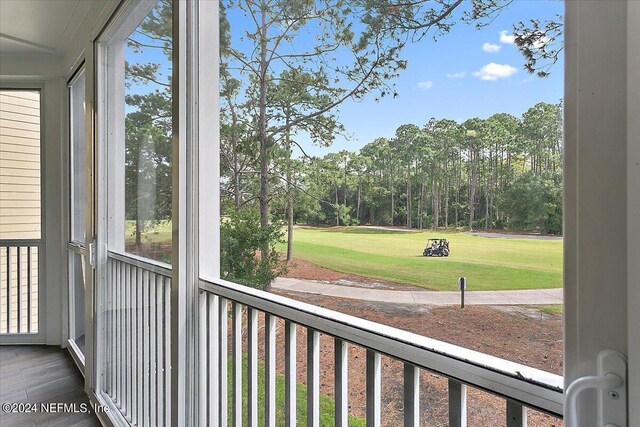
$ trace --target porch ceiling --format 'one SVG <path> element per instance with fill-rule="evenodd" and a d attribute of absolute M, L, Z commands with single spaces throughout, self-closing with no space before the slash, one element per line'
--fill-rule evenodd
<path fill-rule="evenodd" d="M 10 53 L 24 53 L 62 55 L 71 41 L 74 34 L 94 2 L 85 0 L 1 0 L 0 5 L 0 50 L 3 54 Z"/>

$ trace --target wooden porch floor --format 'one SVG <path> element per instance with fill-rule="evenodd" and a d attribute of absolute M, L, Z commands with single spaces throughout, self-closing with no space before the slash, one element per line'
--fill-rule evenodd
<path fill-rule="evenodd" d="M 83 389 L 84 380 L 73 361 L 66 351 L 53 346 L 0 346 L 0 404 L 4 405 L 0 410 L 0 425 L 4 427 L 16 426 L 63 426 L 67 427 L 82 426 L 100 426 L 97 417 L 92 413 L 59 412 L 55 413 L 7 413 L 5 406 L 12 403 L 32 404 L 55 403 L 66 404 L 79 410 L 82 408 L 81 404 L 89 405 L 89 400 Z"/>

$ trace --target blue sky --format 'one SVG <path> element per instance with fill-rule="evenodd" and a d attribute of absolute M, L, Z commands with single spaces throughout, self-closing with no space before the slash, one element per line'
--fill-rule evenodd
<path fill-rule="evenodd" d="M 551 19 L 564 13 L 563 1 L 549 0 L 516 0 L 488 25 L 480 30 L 465 24 L 457 24 L 450 33 L 438 38 L 436 43 L 429 36 L 419 43 L 407 46 L 404 57 L 408 59 L 408 68 L 395 81 L 399 97 L 394 99 L 389 97 L 376 102 L 373 94 L 358 102 L 348 101 L 339 107 L 339 115 L 349 135 L 349 139 L 339 138 L 328 148 L 314 146 L 305 135 L 299 135 L 297 139 L 309 155 L 322 155 L 330 152 L 344 150 L 356 151 L 377 137 L 392 137 L 399 126 L 408 123 L 423 125 L 432 117 L 453 119 L 461 122 L 472 117 L 486 118 L 495 113 L 504 112 L 519 116 L 530 107 L 539 102 L 557 103 L 563 97 L 563 58 L 554 67 L 550 76 L 544 79 L 528 74 L 523 68 L 524 61 L 516 46 L 500 35 L 510 35 L 513 24 L 535 18 L 542 20 Z M 233 31 L 234 21 L 240 17 L 230 17 Z"/>
<path fill-rule="evenodd" d="M 308 154 L 319 155 L 344 149 L 355 151 L 377 137 L 392 137 L 399 125 L 407 123 L 423 125 L 432 117 L 453 119 L 460 122 L 472 117 L 486 118 L 495 113 L 504 112 L 519 116 L 530 107 L 539 102 L 557 103 L 563 97 L 563 58 L 553 68 L 550 76 L 543 79 L 527 73 L 523 68 L 524 60 L 514 44 L 501 42 L 501 32 L 506 31 L 510 35 L 513 24 L 534 18 L 545 20 L 564 13 L 564 2 L 549 0 L 516 0 L 489 25 L 479 31 L 468 25 L 456 25 L 449 34 L 442 36 L 435 42 L 429 38 L 407 48 L 405 55 L 409 62 L 408 68 L 396 81 L 399 98 L 384 98 L 377 103 L 371 95 L 359 103 L 349 102 L 340 107 L 340 115 L 347 130 L 351 135 L 350 140 L 339 139 L 329 148 L 314 147 L 307 141 L 302 141 Z M 500 66 L 490 66 L 481 74 L 482 68 L 492 63 Z"/>
<path fill-rule="evenodd" d="M 453 119 L 460 122 L 472 117 L 486 118 L 495 113 L 505 112 L 518 116 L 538 102 L 556 103 L 563 97 L 563 58 L 554 66 L 549 77 L 543 79 L 527 73 L 523 68 L 524 60 L 514 44 L 508 42 L 513 24 L 535 18 L 543 21 L 564 13 L 564 2 L 556 0 L 516 0 L 488 25 L 480 30 L 471 25 L 458 24 L 447 34 L 435 41 L 427 36 L 420 42 L 406 46 L 403 56 L 408 62 L 408 67 L 395 81 L 399 98 L 388 97 L 376 102 L 374 93 L 357 102 L 347 101 L 339 107 L 339 115 L 349 135 L 347 139 L 340 137 L 328 148 L 314 146 L 305 135 L 298 135 L 297 139 L 309 155 L 320 155 L 345 149 L 355 151 L 378 137 L 392 137 L 399 126 L 408 123 L 423 125 L 432 117 Z M 234 46 L 243 45 L 238 39 L 243 29 L 243 16 L 235 11 L 229 11 Z M 161 53 L 147 50 L 144 55 L 135 55 L 128 49 L 127 58 L 134 63 L 142 59 L 153 62 L 163 62 Z M 145 92 L 152 88 L 134 88 L 135 92 Z"/>

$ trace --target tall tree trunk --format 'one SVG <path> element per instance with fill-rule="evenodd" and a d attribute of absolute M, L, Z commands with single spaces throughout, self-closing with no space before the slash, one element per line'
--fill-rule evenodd
<path fill-rule="evenodd" d="M 432 194 L 433 212 L 433 216 L 432 229 L 437 229 L 439 225 L 440 202 L 439 201 L 439 190 L 437 182 L 436 183 L 435 178 L 432 182 Z"/>
<path fill-rule="evenodd" d="M 294 219 L 293 204 L 291 200 L 292 196 L 289 196 L 289 199 L 287 209 L 288 224 L 287 233 L 287 258 L 286 258 L 288 262 L 293 260 L 293 235 Z"/>
<path fill-rule="evenodd" d="M 287 224 L 287 250 L 286 258 L 287 262 L 293 261 L 293 228 L 294 224 L 293 199 L 292 170 L 291 159 L 291 150 L 290 131 L 287 130 L 285 139 L 286 145 L 285 149 L 287 157 L 286 160 L 286 182 L 287 204 L 286 208 Z M 286 121 L 287 129 L 288 129 L 289 119 L 287 114 Z"/>
<path fill-rule="evenodd" d="M 345 208 L 347 205 L 348 182 L 347 184 L 348 177 L 347 164 L 347 159 L 345 155 L 344 164 L 344 189 L 343 200 Z"/>
<path fill-rule="evenodd" d="M 336 226 L 339 226 L 340 224 L 339 211 L 339 207 L 338 188 L 338 184 L 336 179 L 335 188 L 335 210 L 336 222 Z"/>
<path fill-rule="evenodd" d="M 448 222 L 449 212 L 449 183 L 447 178 L 447 182 L 445 186 L 445 207 L 444 211 L 445 219 L 445 229 L 447 229 L 449 224 Z"/>
<path fill-rule="evenodd" d="M 461 176 L 462 172 L 462 150 L 459 150 L 458 155 L 458 166 L 456 172 L 456 183 L 455 206 L 455 227 L 457 228 L 459 225 L 459 217 L 460 195 L 460 188 L 462 180 Z"/>
<path fill-rule="evenodd" d="M 239 168 L 237 152 L 237 148 L 234 143 L 233 151 L 234 150 L 233 156 L 234 168 L 233 174 L 234 190 L 234 205 L 236 210 L 240 209 L 241 203 L 240 180 L 240 172 Z"/>
<path fill-rule="evenodd" d="M 489 216 L 490 208 L 489 210 L 490 203 L 488 190 L 486 190 L 485 193 L 485 230 L 488 230 L 489 226 Z"/>
<path fill-rule="evenodd" d="M 268 228 L 269 216 L 269 178 L 268 174 L 269 158 L 269 142 L 267 139 L 267 120 L 266 116 L 267 102 L 267 73 L 268 71 L 266 37 L 267 25 L 264 11 L 261 15 L 260 53 L 259 76 L 259 115 L 258 122 L 260 147 L 259 151 L 260 161 L 260 189 L 259 193 L 260 223 L 262 229 Z M 262 259 L 267 259 L 269 251 L 269 244 L 267 241 L 261 249 Z"/>
<path fill-rule="evenodd" d="M 136 251 L 139 255 L 140 254 L 142 249 L 141 239 L 142 229 L 142 222 L 138 213 L 136 213 L 135 226 L 135 243 Z"/>
<path fill-rule="evenodd" d="M 407 227 L 410 228 L 412 227 L 412 214 L 411 197 L 411 193 L 410 166 L 407 171 L 407 184 L 406 189 L 407 193 L 406 198 L 407 196 L 406 203 L 406 217 Z"/>
<path fill-rule="evenodd" d="M 391 220 L 391 226 L 394 226 L 394 222 L 395 204 L 395 195 L 393 177 L 391 177 L 391 217 L 390 222 Z"/>
<path fill-rule="evenodd" d="M 420 192 L 419 196 L 418 213 L 418 228 L 422 229 L 423 227 L 423 212 L 424 206 L 423 208 L 424 200 L 424 175 L 421 179 Z"/>
<path fill-rule="evenodd" d="M 469 201 L 469 224 L 470 230 L 473 230 L 473 225 L 475 213 L 475 201 L 477 180 L 478 166 L 478 160 L 479 154 L 475 149 L 472 153 L 472 170 L 470 190 Z"/>
<path fill-rule="evenodd" d="M 360 216 L 361 196 L 361 185 L 360 178 L 358 178 L 358 184 L 357 201 L 356 214 L 356 218 L 359 225 L 361 222 Z"/>
<path fill-rule="evenodd" d="M 237 130 L 238 120 L 237 113 L 231 96 L 227 95 L 227 100 L 231 114 L 231 133 L 230 137 L 232 153 L 232 158 L 233 166 L 232 164 L 233 176 L 233 186 L 234 206 L 236 210 L 240 208 L 241 204 L 240 177 L 241 169 L 238 154 L 238 138 L 236 128 Z"/>

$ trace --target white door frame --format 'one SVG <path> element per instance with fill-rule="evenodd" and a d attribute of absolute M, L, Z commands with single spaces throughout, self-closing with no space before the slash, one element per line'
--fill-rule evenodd
<path fill-rule="evenodd" d="M 67 330 L 63 332 L 63 347 L 66 342 L 69 346 L 69 351 L 84 376 L 85 368 L 85 352 L 81 350 L 75 341 L 76 321 L 77 316 L 76 309 L 76 298 L 71 258 L 76 254 L 84 259 L 85 265 L 83 272 L 86 287 L 86 276 L 93 274 L 86 258 L 86 239 L 74 239 L 73 233 L 74 227 L 74 165 L 73 120 L 78 118 L 73 116 L 73 100 L 70 95 L 70 88 L 82 74 L 85 78 L 85 85 L 84 89 L 85 97 L 87 92 L 86 81 L 86 71 L 84 60 L 81 60 L 67 80 L 66 89 L 68 113 L 66 118 L 68 143 L 67 162 L 68 166 L 66 170 L 68 186 L 67 197 L 68 202 L 67 209 L 68 213 L 67 236 L 67 252 L 68 256 L 67 263 L 67 313 L 68 319 Z M 85 199 L 90 198 L 93 190 L 92 185 L 85 185 Z M 86 202 L 82 209 L 86 221 L 90 221 L 90 214 L 86 211 Z M 92 140 L 86 140 L 86 130 L 83 139 L 85 146 L 92 143 Z M 84 164 L 85 162 L 84 173 L 87 174 L 86 159 L 85 155 Z M 80 176 L 85 182 L 89 183 L 85 176 Z M 86 321 L 86 309 L 82 314 Z M 86 115 L 80 118 L 85 121 L 86 127 Z M 85 330 L 85 345 L 88 337 Z M 87 227 L 85 222 L 85 237 Z"/>
<path fill-rule="evenodd" d="M 628 373 L 629 383 L 629 425 L 640 425 L 640 261 L 640 201 L 640 119 L 640 63 L 640 56 L 638 52 L 640 45 L 640 2 L 629 2 L 627 21 L 628 42 L 627 49 L 627 83 L 629 92 L 627 102 L 627 215 L 628 221 L 627 250 L 628 274 L 628 353 L 629 369 Z"/>
<path fill-rule="evenodd" d="M 638 205 L 632 206 L 630 189 L 639 189 L 631 174 L 627 175 L 628 151 L 637 153 L 638 135 L 637 123 L 637 103 L 638 73 L 630 74 L 628 59 L 637 54 L 640 43 L 631 34 L 638 34 L 638 21 L 632 21 L 628 12 L 633 8 L 638 17 L 638 4 L 629 0 L 616 1 L 566 1 L 565 50 L 565 181 L 564 231 L 565 375 L 565 390 L 575 379 L 597 374 L 596 359 L 599 352 L 608 349 L 616 350 L 632 359 L 632 369 L 637 369 L 638 349 L 629 347 L 631 333 L 638 339 L 637 324 L 630 321 L 640 307 L 627 306 L 632 291 L 638 293 L 631 269 L 640 262 L 631 256 L 637 253 Z M 589 390 L 581 394 L 578 413 L 580 426 L 589 427 L 597 425 L 596 391 Z M 639 384 L 632 382 L 629 386 L 630 391 Z M 632 116 L 632 104 L 636 109 L 636 115 Z"/>

